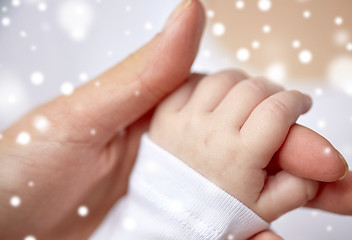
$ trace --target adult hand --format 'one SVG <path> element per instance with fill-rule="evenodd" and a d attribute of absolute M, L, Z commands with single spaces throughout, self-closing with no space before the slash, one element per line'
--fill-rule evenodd
<path fill-rule="evenodd" d="M 316 208 L 335 213 L 346 215 L 352 215 L 352 179 L 352 172 L 349 172 L 343 180 L 330 183 L 320 183 L 320 189 L 318 193 L 315 198 L 307 203 L 306 206 L 309 207 Z M 252 237 L 250 240 L 282 240 L 283 238 L 271 231 L 264 231 Z M 310 168 L 312 169 L 315 167 L 311 166 Z"/>
<path fill-rule="evenodd" d="M 27 235 L 33 235 L 40 239 L 86 239 L 100 223 L 112 205 L 126 193 L 129 174 L 135 160 L 141 134 L 148 126 L 151 109 L 166 95 L 188 78 L 190 69 L 198 48 L 204 23 L 204 12 L 198 0 L 185 0 L 172 15 L 164 30 L 145 46 L 122 62 L 87 84 L 76 90 L 73 95 L 59 98 L 30 112 L 2 134 L 3 138 L 0 142 L 0 239 L 22 239 Z M 313 157 L 315 151 L 308 149 L 297 152 L 301 144 L 301 138 L 287 138 L 285 145 L 291 146 L 278 157 L 278 161 L 285 170 L 285 164 L 293 164 L 290 170 L 305 174 L 310 172 L 309 177 L 316 180 L 324 180 L 323 172 L 328 173 L 329 180 L 334 181 L 343 175 L 340 159 L 333 154 L 326 156 L 326 166 L 319 163 L 320 171 L 314 172 L 316 167 L 302 170 L 305 162 L 310 162 L 312 166 L 321 160 Z M 302 136 L 305 140 L 316 143 L 317 150 L 326 147 L 327 141 L 314 133 L 310 133 Z M 32 123 L 39 116 L 43 116 L 50 122 L 50 127 L 44 132 L 38 130 Z M 77 213 L 77 209 L 81 204 L 89 208 L 89 215 L 82 219 Z M 20 197 L 22 204 L 18 207 L 12 207 L 8 201 L 14 196 Z M 31 141 L 27 144 L 26 135 L 18 135 L 25 130 L 31 137 Z M 294 165 L 293 156 L 302 159 L 302 164 Z M 30 180 L 34 187 L 27 186 Z M 290 136 L 296 136 L 292 130 Z M 297 129 L 304 129 L 297 125 Z"/>
<path fill-rule="evenodd" d="M 170 17 L 163 31 L 150 42 L 125 60 L 84 86 L 80 87 L 70 96 L 64 96 L 36 109 L 25 116 L 2 134 L 0 149 L 0 239 L 23 239 L 27 235 L 33 235 L 40 239 L 87 239 L 104 217 L 111 206 L 126 193 L 129 174 L 135 160 L 141 133 L 148 127 L 149 116 L 147 112 L 163 98 L 188 78 L 191 66 L 196 55 L 204 24 L 204 12 L 199 1 L 183 1 Z M 46 132 L 38 131 L 32 124 L 38 116 L 42 116 L 40 123 L 45 123 L 43 116 L 51 124 Z M 89 214 L 85 219 L 79 216 L 76 211 L 81 204 L 89 208 Z M 20 207 L 12 207 L 9 202 L 13 196 L 18 196 L 21 201 Z M 29 181 L 34 184 L 33 188 L 28 186 Z M 32 140 L 26 145 L 29 135 Z M 24 131 L 29 134 L 18 135 Z"/>
<path fill-rule="evenodd" d="M 275 172 L 282 169 L 297 176 L 318 181 L 320 185 L 317 195 L 311 200 L 303 199 L 302 206 L 316 208 L 335 213 L 346 215 L 352 215 L 352 172 L 348 172 L 348 166 L 341 155 L 322 137 L 309 129 L 295 124 L 291 129 L 285 142 L 272 161 L 269 166 Z M 254 236 L 249 240 L 282 240 L 280 236 L 271 231 L 265 231 Z M 346 164 L 343 169 L 341 164 Z M 338 159 L 342 160 L 339 164 Z M 325 168 L 326 164 L 330 166 Z"/>
<path fill-rule="evenodd" d="M 318 181 L 320 182 L 320 187 L 316 197 L 304 205 L 308 207 L 318 208 L 324 210 L 335 213 L 347 215 L 352 215 L 352 172 L 348 172 L 348 166 L 341 154 L 330 145 L 327 140 L 322 137 L 311 130 L 302 126 L 294 125 L 291 130 L 284 144 L 278 152 L 272 164 L 278 166 L 288 172 L 300 177 Z M 328 164 L 330 168 L 325 168 Z"/>
<path fill-rule="evenodd" d="M 335 213 L 346 215 L 352 215 L 352 172 L 348 172 L 346 176 L 343 180 L 338 181 L 329 183 L 320 183 L 320 189 L 318 193 L 315 198 L 307 203 L 306 206 L 309 207 L 316 208 Z M 249 240 L 284 240 L 280 236 L 271 231 L 264 231 L 254 236 Z M 313 170 L 316 166 L 307 166 Z M 303 171 L 303 164 L 301 167 Z"/>

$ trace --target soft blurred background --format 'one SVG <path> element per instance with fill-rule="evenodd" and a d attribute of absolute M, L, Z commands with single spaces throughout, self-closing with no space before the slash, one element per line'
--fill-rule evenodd
<path fill-rule="evenodd" d="M 352 166 L 352 0 L 203 0 L 207 10 L 208 25 L 193 70 L 211 73 L 228 67 L 244 69 L 253 75 L 263 75 L 290 88 L 295 88 L 310 94 L 314 100 L 314 105 L 311 111 L 299 119 L 299 123 L 310 127 L 330 140 Z M 2 131 L 27 111 L 61 94 L 71 94 L 77 86 L 81 85 L 124 58 L 150 39 L 161 29 L 167 17 L 179 1 L 173 0 L 156 0 L 150 1 L 132 0 L 0 0 L 0 141 Z M 329 239 L 352 240 L 352 217 L 341 216 L 310 209 L 299 209 L 290 213 L 273 223 L 272 228 L 288 240 Z"/>

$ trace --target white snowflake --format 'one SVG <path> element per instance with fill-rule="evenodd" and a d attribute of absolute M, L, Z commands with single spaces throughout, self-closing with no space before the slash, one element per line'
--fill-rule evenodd
<path fill-rule="evenodd" d="M 77 210 L 78 215 L 82 217 L 86 217 L 89 213 L 89 210 L 87 206 L 81 205 L 83 206 L 79 206 L 79 208 Z"/>
<path fill-rule="evenodd" d="M 30 78 L 33 85 L 41 85 L 44 81 L 44 75 L 40 72 L 38 71 L 36 71 L 32 73 Z"/>
<path fill-rule="evenodd" d="M 318 216 L 318 211 L 313 211 L 315 210 L 311 211 L 312 218 L 313 217 L 314 217 Z"/>
<path fill-rule="evenodd" d="M 38 4 L 38 10 L 43 12 L 47 10 L 48 7 L 46 2 L 42 2 Z"/>
<path fill-rule="evenodd" d="M 50 127 L 50 123 L 48 119 L 44 116 L 36 116 L 33 121 L 33 124 L 36 129 L 40 132 L 44 133 L 44 132 L 48 131 L 49 127 Z"/>
<path fill-rule="evenodd" d="M 125 8 L 126 13 L 127 12 L 130 12 L 132 9 L 133 8 L 129 5 L 128 4 Z"/>
<path fill-rule="evenodd" d="M 234 240 L 234 238 L 235 240 L 234 235 L 231 234 L 227 236 L 227 240 Z"/>
<path fill-rule="evenodd" d="M 26 240 L 36 240 L 36 238 L 34 236 L 30 235 L 27 236 L 23 239 Z"/>
<path fill-rule="evenodd" d="M 47 9 L 47 4 L 44 2 L 42 2 L 38 4 L 38 10 L 42 12 L 46 11 Z"/>
<path fill-rule="evenodd" d="M 325 147 L 327 148 L 324 148 L 324 153 L 325 155 L 329 155 L 332 151 L 333 150 L 329 147 Z"/>
<path fill-rule="evenodd" d="M 342 25 L 343 23 L 343 18 L 338 16 L 338 17 L 335 18 L 334 21 L 336 25 Z"/>
<path fill-rule="evenodd" d="M 266 70 L 266 76 L 273 81 L 277 83 L 283 83 L 287 76 L 287 73 L 286 66 L 284 63 L 280 62 L 274 62 L 276 63 L 272 63 Z"/>
<path fill-rule="evenodd" d="M 35 51 L 37 50 L 37 46 L 35 45 L 31 45 L 30 48 L 30 50 L 34 52 Z"/>
<path fill-rule="evenodd" d="M 239 10 L 244 9 L 245 5 L 244 1 L 240 0 L 238 1 L 236 1 L 235 5 L 237 9 L 241 9 Z"/>
<path fill-rule="evenodd" d="M 22 132 L 20 133 L 19 133 L 17 137 L 16 142 L 21 145 L 26 145 L 30 143 L 31 139 L 31 137 L 29 133 L 27 132 Z"/>
<path fill-rule="evenodd" d="M 13 207 L 19 207 L 21 203 L 21 201 L 20 197 L 16 196 L 14 196 L 10 198 L 10 205 Z"/>
<path fill-rule="evenodd" d="M 65 95 L 71 95 L 74 91 L 75 87 L 74 86 L 71 82 L 65 82 L 61 85 L 60 89 L 62 94 Z"/>
<path fill-rule="evenodd" d="M 294 40 L 292 43 L 292 47 L 296 49 L 300 48 L 301 44 L 302 43 L 298 40 Z"/>
<path fill-rule="evenodd" d="M 253 41 L 251 45 L 253 49 L 258 49 L 260 46 L 260 42 L 256 40 L 254 41 Z"/>
<path fill-rule="evenodd" d="M 323 94 L 323 90 L 320 88 L 316 88 L 314 91 L 316 96 L 322 96 Z"/>
<path fill-rule="evenodd" d="M 319 120 L 317 123 L 318 128 L 322 129 L 326 127 L 326 121 L 324 120 Z"/>
<path fill-rule="evenodd" d="M 16 7 L 20 6 L 21 2 L 20 0 L 12 0 L 12 4 L 15 8 Z"/>
<path fill-rule="evenodd" d="M 122 225 L 126 230 L 131 231 L 135 229 L 137 224 L 136 225 L 136 221 L 134 219 L 130 218 L 125 218 L 122 223 Z"/>
<path fill-rule="evenodd" d="M 352 51 L 352 42 L 348 42 L 350 43 L 347 43 L 346 47 L 347 51 Z"/>
<path fill-rule="evenodd" d="M 216 13 L 212 10 L 211 9 L 207 10 L 207 17 L 210 18 L 214 18 L 215 14 Z"/>
<path fill-rule="evenodd" d="M 9 17 L 3 17 L 1 23 L 2 21 L 2 25 L 6 27 L 10 25 L 11 23 L 11 21 Z"/>
<path fill-rule="evenodd" d="M 205 58 L 209 58 L 211 55 L 211 51 L 207 49 L 203 50 L 202 54 Z"/>
<path fill-rule="evenodd" d="M 339 30 L 335 32 L 333 36 L 336 44 L 340 46 L 345 46 L 348 42 L 350 38 L 350 36 L 349 32 L 344 29 L 339 29 Z"/>
<path fill-rule="evenodd" d="M 220 22 L 218 22 L 214 24 L 212 28 L 212 31 L 215 36 L 220 36 L 224 35 L 224 34 L 226 30 L 225 25 L 222 23 Z"/>
<path fill-rule="evenodd" d="M 311 52 L 312 51 L 306 50 L 302 50 L 299 54 L 299 61 L 304 64 L 307 64 L 311 62 L 313 58 L 313 56 Z"/>
<path fill-rule="evenodd" d="M 269 25 L 264 25 L 262 29 L 263 32 L 266 33 L 270 33 L 271 31 L 271 26 Z"/>
<path fill-rule="evenodd" d="M 85 72 L 81 72 L 78 77 L 79 77 L 80 81 L 85 82 L 87 81 L 89 77 L 87 73 Z"/>
<path fill-rule="evenodd" d="M 23 30 L 22 31 L 21 30 L 19 34 L 22 38 L 26 38 L 27 37 L 27 33 Z"/>
<path fill-rule="evenodd" d="M 18 100 L 16 95 L 15 95 L 11 93 L 11 94 L 8 95 L 7 100 L 9 104 L 16 104 Z"/>
<path fill-rule="evenodd" d="M 74 0 L 68 1 L 57 1 L 61 4 L 58 9 L 58 21 L 63 31 L 70 37 L 75 41 L 81 41 L 85 39 L 91 27 L 94 20 L 94 7 L 90 3 L 90 1 Z"/>
<path fill-rule="evenodd" d="M 352 56 L 346 56 L 342 55 L 342 56 L 336 58 L 332 60 L 328 67 L 328 79 L 331 85 L 336 87 L 346 93 L 352 96 L 352 70 L 351 72 L 352 66 Z"/>
<path fill-rule="evenodd" d="M 131 35 L 131 31 L 129 30 L 125 30 L 124 35 L 127 37 Z"/>
<path fill-rule="evenodd" d="M 149 31 L 153 29 L 153 24 L 150 22 L 146 22 L 144 25 L 144 29 L 147 31 Z"/>
<path fill-rule="evenodd" d="M 307 19 L 311 17 L 311 12 L 309 10 L 305 10 L 303 13 L 303 17 Z"/>
<path fill-rule="evenodd" d="M 258 3 L 258 8 L 262 11 L 266 11 L 270 10 L 270 9 L 272 5 L 271 1 L 269 0 L 259 0 Z"/>
<path fill-rule="evenodd" d="M 240 48 L 237 52 L 237 59 L 242 62 L 248 61 L 250 57 L 250 53 L 248 49 L 244 48 Z"/>

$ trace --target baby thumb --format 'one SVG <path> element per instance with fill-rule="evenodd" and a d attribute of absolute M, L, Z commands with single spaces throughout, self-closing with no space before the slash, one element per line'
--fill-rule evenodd
<path fill-rule="evenodd" d="M 298 177 L 284 171 L 282 171 L 272 176 L 268 177 L 266 184 L 262 192 L 258 201 L 257 209 L 257 213 L 266 221 L 270 222 L 276 219 L 282 215 L 288 212 L 304 205 L 309 201 L 315 197 L 319 188 L 319 183 L 315 181 Z"/>

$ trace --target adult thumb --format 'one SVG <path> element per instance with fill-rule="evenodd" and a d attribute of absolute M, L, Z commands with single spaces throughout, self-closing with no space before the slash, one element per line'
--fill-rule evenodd
<path fill-rule="evenodd" d="M 85 85 L 78 88 L 71 96 L 63 96 L 48 104 L 41 109 L 47 112 L 60 112 L 62 117 L 56 116 L 55 120 L 60 121 L 59 125 L 66 127 L 65 131 L 75 130 L 76 138 L 84 140 L 84 136 L 77 136 L 77 128 L 84 130 L 85 134 L 92 128 L 100 128 L 106 132 L 113 134 L 128 126 L 157 104 L 164 97 L 187 79 L 193 62 L 197 53 L 205 22 L 204 10 L 199 0 L 183 0 L 173 12 L 169 18 L 163 30 L 144 46 L 121 62 Z"/>

